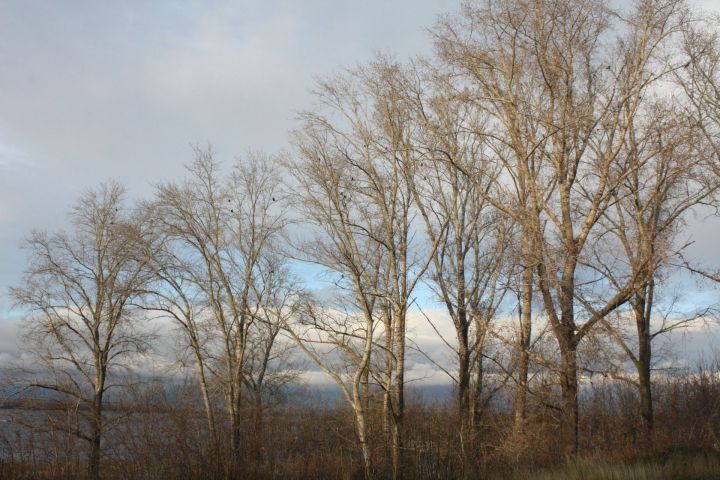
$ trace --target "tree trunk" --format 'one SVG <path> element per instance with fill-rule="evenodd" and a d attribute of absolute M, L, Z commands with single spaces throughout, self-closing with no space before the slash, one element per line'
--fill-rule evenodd
<path fill-rule="evenodd" d="M 401 453 L 402 445 L 402 437 L 400 429 L 400 421 L 395 414 L 391 428 L 391 478 L 394 480 L 402 479 L 402 451 Z"/>
<path fill-rule="evenodd" d="M 642 425 L 642 448 L 648 452 L 652 450 L 653 444 L 653 429 L 654 419 L 652 395 L 650 367 L 649 361 L 650 357 L 650 345 L 648 341 L 646 358 L 642 359 L 643 355 L 641 346 L 641 354 L 639 374 L 639 384 L 640 402 Z"/>
<path fill-rule="evenodd" d="M 458 218 L 455 222 L 455 256 L 457 291 L 456 305 L 455 309 L 457 317 L 455 320 L 458 343 L 458 415 L 460 426 L 461 446 L 463 450 L 468 437 L 470 417 L 470 369 L 469 330 L 467 308 L 467 298 L 465 274 L 465 250 L 462 236 L 463 222 Z M 453 184 L 454 194 L 456 191 L 456 180 Z M 453 176 L 457 179 L 457 172 L 453 171 Z M 446 301 L 450 300 L 446 296 Z"/>
<path fill-rule="evenodd" d="M 212 438 L 212 446 L 213 454 L 216 455 L 219 453 L 219 442 L 212 405 L 210 398 L 204 367 L 202 365 L 202 358 L 198 353 L 197 357 L 198 367 L 198 374 L 201 392 L 209 430 Z"/>
<path fill-rule="evenodd" d="M 404 380 L 405 348 L 405 312 L 399 312 L 394 315 L 395 325 L 394 337 L 396 362 L 395 377 L 392 390 L 394 394 L 391 399 L 393 415 L 391 429 L 391 450 L 392 476 L 393 480 L 397 480 L 403 477 L 402 461 L 403 439 L 404 407 Z"/>
<path fill-rule="evenodd" d="M 231 400 L 233 404 L 231 407 L 231 437 L 232 459 L 233 468 L 235 471 L 239 471 L 242 461 L 241 456 L 242 452 L 241 447 L 241 420 L 242 396 L 241 387 L 237 386 L 238 390 Z"/>
<path fill-rule="evenodd" d="M 93 398 L 93 402 L 91 408 L 91 423 L 90 450 L 88 458 L 88 475 L 91 480 L 100 480 L 100 460 L 101 446 L 102 428 L 103 424 L 102 419 L 103 394 L 101 390 L 100 394 L 96 392 Z"/>
<path fill-rule="evenodd" d="M 478 351 L 475 357 L 475 381 L 471 404 L 471 410 L 469 414 L 470 420 L 472 427 L 472 436 L 474 441 L 478 437 L 480 428 L 481 418 L 483 414 L 483 404 L 484 369 L 483 362 L 482 351 L 484 344 L 485 333 L 478 332 Z"/>
<path fill-rule="evenodd" d="M 560 377 L 561 381 L 562 397 L 562 413 L 561 428 L 565 458 L 572 459 L 578 454 L 578 389 L 577 366 L 577 350 L 573 332 L 569 331 L 569 335 L 565 336 L 561 344 L 561 354 L 562 368 Z"/>
<path fill-rule="evenodd" d="M 354 407 L 355 413 L 355 421 L 357 432 L 358 440 L 360 444 L 363 462 L 364 479 L 369 480 L 372 478 L 372 463 L 370 446 L 368 441 L 367 428 L 367 424 L 362 405 L 362 399 L 356 394 L 354 399 L 355 403 Z"/>
<path fill-rule="evenodd" d="M 263 414 L 262 391 L 259 389 L 254 392 L 253 419 L 254 426 L 253 429 L 254 433 L 253 442 L 255 457 L 261 464 L 264 456 L 263 453 Z"/>
<path fill-rule="evenodd" d="M 566 259 L 560 287 L 559 303 L 560 309 L 560 324 L 554 329 L 560 349 L 561 362 L 562 417 L 561 428 L 565 456 L 568 460 L 576 458 L 578 451 L 578 386 L 577 363 L 577 343 L 575 318 L 574 314 L 575 290 L 575 283 L 574 274 L 577 261 L 577 255 L 574 251 Z M 574 249 L 574 242 L 569 242 L 568 249 Z M 569 218 L 569 214 L 564 211 L 564 217 Z"/>
<path fill-rule="evenodd" d="M 383 396 L 383 431 L 386 447 L 390 447 L 392 443 L 392 423 L 394 422 L 393 415 L 393 400 L 392 396 L 394 369 L 395 364 L 393 351 L 394 345 L 393 334 L 390 309 L 384 306 L 383 311 L 385 317 L 384 321 L 385 331 L 386 372 L 385 373 L 387 382 Z"/>
<path fill-rule="evenodd" d="M 470 415 L 470 355 L 468 343 L 468 332 L 466 327 L 459 332 L 458 341 L 458 373 L 457 412 L 460 425 L 460 433 L 464 440 L 469 430 L 469 425 L 471 420 Z"/>
<path fill-rule="evenodd" d="M 533 269 L 526 266 L 523 274 L 523 278 L 520 319 L 520 328 L 518 342 L 518 377 L 515 395 L 514 416 L 514 434 L 516 439 L 521 439 L 525 429 L 529 366 L 530 360 L 529 350 L 530 346 L 532 331 L 532 293 Z"/>
<path fill-rule="evenodd" d="M 362 404 L 364 411 L 368 412 L 370 408 L 370 393 L 371 395 L 370 386 L 370 376 L 369 369 L 365 369 L 362 375 L 361 380 L 361 384 Z"/>
<path fill-rule="evenodd" d="M 648 453 L 652 451 L 654 418 L 651 381 L 652 341 L 650 329 L 654 284 L 651 280 L 646 289 L 637 295 L 637 299 L 633 306 L 635 314 L 638 339 L 638 356 L 637 360 L 638 380 L 638 389 L 640 398 L 641 436 L 640 446 L 642 450 Z"/>

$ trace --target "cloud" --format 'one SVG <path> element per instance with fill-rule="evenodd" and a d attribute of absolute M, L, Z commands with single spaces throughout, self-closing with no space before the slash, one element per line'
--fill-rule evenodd
<path fill-rule="evenodd" d="M 276 152 L 286 144 L 288 130 L 293 128 L 295 111 L 310 107 L 312 79 L 368 60 L 379 50 L 401 58 L 429 51 L 432 40 L 422 29 L 433 24 L 436 14 L 457 8 L 442 0 L 339 2 L 329 0 L 209 2 L 175 1 L 141 2 L 37 2 L 33 0 L 3 4 L 0 24 L 0 159 L 0 318 L 8 311 L 7 286 L 19 283 L 26 259 L 19 246 L 32 227 L 54 229 L 62 225 L 68 207 L 83 190 L 109 178 L 120 179 L 136 197 L 149 194 L 153 182 L 182 176 L 182 165 L 191 159 L 189 143 L 211 141 L 224 162 L 252 147 Z M 690 225 L 699 257 L 712 259 L 719 225 L 703 219 Z M 425 349 L 445 348 L 425 319 L 413 313 L 409 334 Z M 455 342 L 454 330 L 442 310 L 425 309 L 449 342 Z M 17 324 L 0 319 L 0 351 L 7 352 Z M 713 1 L 703 0 L 704 7 L 713 7 Z"/>
<path fill-rule="evenodd" d="M 14 318 L 0 318 L 0 368 L 8 366 L 17 361 L 22 354 L 23 350 L 19 343 L 20 323 L 20 319 Z"/>

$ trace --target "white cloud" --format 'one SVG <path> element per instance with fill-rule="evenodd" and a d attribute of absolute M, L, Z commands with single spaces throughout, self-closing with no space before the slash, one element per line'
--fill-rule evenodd
<path fill-rule="evenodd" d="M 181 175 L 181 165 L 190 159 L 188 143 L 212 141 L 225 162 L 249 148 L 279 149 L 286 143 L 286 132 L 293 126 L 294 111 L 309 106 L 312 77 L 366 61 L 378 50 L 396 54 L 399 58 L 429 50 L 431 41 L 422 28 L 431 25 L 437 13 L 457 8 L 442 0 L 339 2 L 316 0 L 307 2 L 246 0 L 237 2 L 200 3 L 188 2 L 15 2 L 3 5 L 0 26 L 0 163 L 0 317 L 7 311 L 6 286 L 18 283 L 26 259 L 18 247 L 32 227 L 53 228 L 61 224 L 68 206 L 82 190 L 111 176 L 127 183 L 135 195 L 149 192 L 149 183 Z M 445 348 L 427 321 L 415 312 L 411 316 L 409 334 L 419 345 L 435 351 Z M 690 225 L 703 256 L 714 254 L 717 225 L 704 221 Z M 426 311 L 448 342 L 455 343 L 454 329 L 441 308 Z M 7 356 L 14 334 L 15 324 L 0 320 L 0 353 Z M 705 7 L 714 7 L 714 1 L 700 0 Z"/>

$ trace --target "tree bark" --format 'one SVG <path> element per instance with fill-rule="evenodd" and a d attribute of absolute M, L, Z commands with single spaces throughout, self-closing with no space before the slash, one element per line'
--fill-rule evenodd
<path fill-rule="evenodd" d="M 478 438 L 483 408 L 483 394 L 484 376 L 483 357 L 479 353 L 475 358 L 475 376 L 474 391 L 472 392 L 471 409 L 469 413 L 470 422 L 472 427 L 472 435 L 473 441 Z M 477 335 L 477 342 L 479 351 L 481 352 L 486 332 L 478 330 Z"/>
<path fill-rule="evenodd" d="M 242 443 L 241 435 L 242 431 L 241 424 L 242 392 L 238 390 L 230 401 L 234 403 L 231 407 L 231 438 L 232 458 L 233 468 L 238 472 L 242 463 L 241 454 L 241 441 Z"/>
<path fill-rule="evenodd" d="M 577 365 L 577 347 L 573 332 L 569 332 L 569 335 L 562 336 L 561 347 L 561 375 L 560 375 L 562 395 L 562 412 L 561 429 L 563 441 L 563 452 L 568 459 L 574 458 L 578 452 L 578 424 L 578 388 Z"/>
<path fill-rule="evenodd" d="M 100 480 L 100 465 L 101 443 L 103 423 L 102 420 L 103 395 L 101 387 L 100 392 L 96 392 L 93 398 L 93 402 L 91 408 L 91 422 L 90 445 L 90 450 L 88 458 L 88 475 L 91 480 Z"/>
<path fill-rule="evenodd" d="M 643 291 L 635 295 L 637 299 L 634 303 L 633 308 L 635 314 L 638 339 L 638 356 L 637 360 L 638 380 L 638 388 L 640 399 L 641 436 L 640 447 L 646 452 L 651 452 L 653 445 L 653 434 L 654 418 L 651 379 L 652 339 L 650 328 L 650 320 L 652 309 L 654 283 L 651 279 L 648 285 Z"/>
<path fill-rule="evenodd" d="M 468 329 L 466 323 L 465 326 L 458 333 L 458 383 L 457 400 L 458 416 L 460 424 L 460 434 L 465 438 L 468 433 L 471 420 L 470 415 L 470 354 L 468 342 Z M 462 311 L 458 311 L 458 315 L 466 316 L 463 308 Z"/>
<path fill-rule="evenodd" d="M 518 342 L 518 376 L 515 395 L 514 416 L 514 433 L 516 439 L 522 438 L 525 429 L 527 402 L 528 378 L 530 359 L 529 351 L 532 332 L 532 293 L 533 269 L 526 265 L 523 274 L 523 280 L 521 298 L 520 326 Z"/>
<path fill-rule="evenodd" d="M 357 431 L 358 440 L 361 448 L 361 452 L 363 459 L 363 465 L 364 479 L 369 480 L 372 478 L 372 464 L 371 451 L 368 439 L 366 416 L 362 406 L 362 399 L 359 398 L 359 392 L 355 389 L 355 403 L 354 407 L 355 415 L 355 423 Z"/>
<path fill-rule="evenodd" d="M 391 400 L 392 405 L 391 448 L 392 478 L 396 480 L 403 478 L 403 442 L 404 404 L 405 342 L 405 312 L 396 312 L 394 315 L 395 326 L 394 331 L 396 369 L 395 370 L 395 379 L 392 390 L 393 394 Z"/>
<path fill-rule="evenodd" d="M 219 442 L 211 400 L 210 399 L 205 370 L 202 363 L 203 361 L 202 357 L 196 352 L 196 360 L 198 363 L 198 370 L 197 372 L 200 384 L 200 388 L 209 431 L 212 439 L 212 446 L 213 454 L 217 455 L 219 448 Z"/>
<path fill-rule="evenodd" d="M 258 390 L 254 392 L 253 419 L 254 426 L 253 427 L 254 434 L 253 441 L 254 451 L 256 459 L 261 462 L 263 461 L 263 424 L 264 422 L 263 413 L 262 392 Z"/>

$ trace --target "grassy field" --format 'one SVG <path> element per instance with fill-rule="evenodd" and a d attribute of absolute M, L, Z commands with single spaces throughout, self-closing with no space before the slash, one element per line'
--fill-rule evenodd
<path fill-rule="evenodd" d="M 652 463 L 643 463 L 627 465 L 617 465 L 582 462 L 554 471 L 531 474 L 526 473 L 516 476 L 516 479 L 541 480 L 716 480 L 720 479 L 720 455 L 716 453 L 708 454 L 682 455 L 671 455 L 664 460 Z"/>

